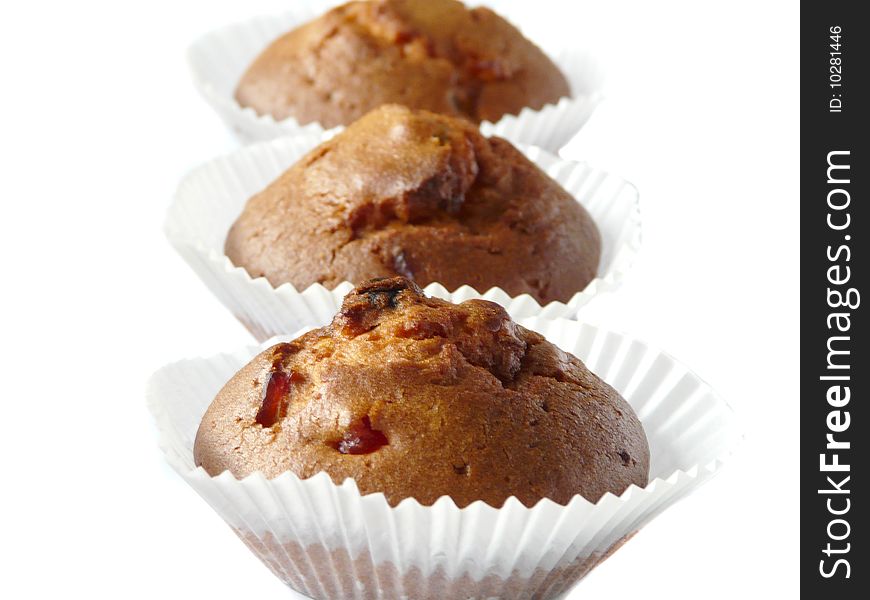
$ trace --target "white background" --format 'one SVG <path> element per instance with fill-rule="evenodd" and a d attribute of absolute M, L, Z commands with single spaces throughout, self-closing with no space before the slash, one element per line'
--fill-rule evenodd
<path fill-rule="evenodd" d="M 143 398 L 144 380 L 160 364 L 187 356 L 212 354 L 246 345 L 251 339 L 170 249 L 161 234 L 162 219 L 176 182 L 186 169 L 236 145 L 190 85 L 183 52 L 190 41 L 211 28 L 256 14 L 277 12 L 291 0 L 153 2 L 7 2 L 0 9 L 0 211 L 2 400 L 0 437 L 3 465 L 0 597 L 7 598 L 221 598 L 292 597 L 162 460 Z M 747 441 L 717 479 L 655 521 L 579 585 L 572 598 L 610 597 L 731 598 L 798 597 L 798 225 L 798 7 L 796 2 L 537 2 L 535 8 L 554 30 L 568 27 L 597 49 L 608 70 L 608 100 L 565 153 L 625 176 L 640 188 L 645 232 L 642 257 L 622 290 L 591 305 L 585 318 L 647 339 L 684 361 L 725 396 L 746 422 Z"/>

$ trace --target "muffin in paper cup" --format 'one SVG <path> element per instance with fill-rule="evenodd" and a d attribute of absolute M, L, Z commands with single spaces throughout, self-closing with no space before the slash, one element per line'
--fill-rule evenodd
<path fill-rule="evenodd" d="M 265 277 L 253 278 L 245 268 L 234 265 L 223 250 L 228 230 L 241 213 L 247 201 L 323 140 L 323 136 L 309 133 L 286 137 L 246 147 L 194 169 L 180 183 L 165 222 L 165 232 L 170 242 L 210 289 L 259 341 L 308 326 L 320 326 L 331 320 L 346 293 L 353 287 L 351 282 L 344 282 L 332 289 L 316 283 L 301 291 L 288 282 L 275 288 Z M 436 282 L 425 287 L 426 294 L 459 303 L 472 298 L 483 298 L 499 303 L 515 318 L 536 315 L 574 318 L 579 309 L 598 293 L 617 290 L 640 248 L 641 222 L 636 188 L 625 180 L 584 164 L 562 159 L 536 147 L 518 146 L 521 151 L 583 205 L 595 221 L 602 238 L 602 250 L 597 277 L 565 303 L 555 301 L 542 306 L 527 293 L 514 297 L 497 287 L 481 292 L 467 285 L 451 291 Z"/>
<path fill-rule="evenodd" d="M 296 0 L 287 13 L 273 16 L 263 16 L 218 29 L 199 38 L 188 48 L 188 62 L 195 86 L 207 102 L 244 143 L 267 140 L 289 134 L 309 133 L 322 134 L 326 129 L 317 122 L 301 124 L 293 117 L 278 121 L 270 115 L 258 115 L 254 109 L 240 106 L 234 95 L 237 84 L 254 59 L 276 38 L 296 27 L 317 18 L 331 8 L 345 2 L 333 0 Z M 516 115 L 506 115 L 494 123 L 486 121 L 480 124 L 484 135 L 498 135 L 513 142 L 535 145 L 557 152 L 582 128 L 602 99 L 601 88 L 603 76 L 597 62 L 589 52 L 577 47 L 575 39 L 563 39 L 551 34 L 548 39 L 534 40 L 563 72 L 571 88 L 571 95 L 537 110 L 526 108 Z M 528 17 L 527 10 L 520 16 L 520 7 L 509 2 L 489 0 L 485 2 L 465 2 L 470 6 L 481 4 L 493 9 L 517 26 L 522 26 Z M 330 135 L 342 128 L 328 129 Z"/>
<path fill-rule="evenodd" d="M 408 498 L 392 508 L 382 493 L 361 495 L 352 479 L 337 485 L 323 472 L 303 481 L 290 472 L 268 481 L 259 471 L 239 481 L 228 472 L 213 477 L 194 465 L 193 446 L 200 419 L 223 384 L 264 347 L 170 364 L 153 375 L 148 385 L 148 401 L 160 433 L 160 443 L 170 464 L 222 516 L 244 542 L 286 585 L 312 598 L 449 599 L 490 598 L 543 599 L 560 597 L 650 520 L 714 476 L 742 438 L 735 414 L 714 391 L 671 357 L 635 339 L 571 320 L 531 317 L 518 321 L 584 361 L 587 367 L 615 388 L 632 406 L 644 426 L 650 449 L 650 483 L 644 488 L 632 486 L 619 496 L 607 493 L 595 505 L 577 494 L 564 506 L 545 499 L 528 508 L 512 496 L 500 509 L 478 501 L 461 509 L 446 495 L 428 507 Z"/>

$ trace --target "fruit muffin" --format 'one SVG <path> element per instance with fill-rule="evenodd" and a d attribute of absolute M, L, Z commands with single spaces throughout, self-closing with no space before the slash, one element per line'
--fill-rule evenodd
<path fill-rule="evenodd" d="M 195 462 L 213 476 L 228 470 L 239 479 L 257 471 L 271 479 L 289 470 L 304 479 L 324 470 L 337 484 L 352 477 L 363 494 L 381 492 L 392 506 L 409 497 L 427 506 L 446 494 L 461 507 L 479 500 L 499 508 L 512 495 L 529 507 L 545 497 L 563 505 L 578 493 L 594 503 L 605 493 L 621 494 L 630 484 L 647 485 L 650 452 L 643 429 L 629 403 L 576 359 L 533 332 L 513 322 L 501 306 L 484 300 L 470 300 L 458 305 L 425 296 L 411 280 L 397 277 L 366 282 L 349 293 L 331 324 L 265 350 L 244 367 L 222 388 L 202 419 L 194 446 Z"/>
<path fill-rule="evenodd" d="M 300 290 L 318 282 L 331 289 L 346 280 L 356 284 L 373 277 L 404 276 L 423 286 L 436 281 L 452 291 L 466 283 L 481 292 L 498 286 L 512 296 L 528 293 L 541 304 L 569 300 L 596 276 L 601 252 L 601 236 L 589 213 L 571 195 L 508 142 L 496 137 L 486 138 L 468 121 L 388 104 L 373 111 L 309 153 L 249 201 L 229 231 L 224 250 L 234 264 L 245 268 L 253 277 L 265 276 L 274 287 L 289 282 Z"/>
<path fill-rule="evenodd" d="M 240 105 L 281 120 L 292 116 L 301 124 L 317 122 L 327 128 L 350 123 L 383 103 L 397 103 L 476 121 L 496 121 L 506 114 L 517 114 L 525 107 L 537 109 L 571 94 L 567 80 L 554 63 L 511 24 L 487 8 L 468 9 L 456 0 L 376 0 L 351 2 L 335 8 L 315 20 L 277 38 L 255 59 L 240 80 L 234 95 Z"/>

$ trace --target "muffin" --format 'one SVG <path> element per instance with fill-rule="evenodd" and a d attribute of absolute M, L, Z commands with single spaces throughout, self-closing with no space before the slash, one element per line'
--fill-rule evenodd
<path fill-rule="evenodd" d="M 571 94 L 567 80 L 550 59 L 511 24 L 487 8 L 468 9 L 456 0 L 376 0 L 351 2 L 333 9 L 319 18 L 278 38 L 255 59 L 239 82 L 235 96 L 240 105 L 281 120 L 292 116 L 300 123 L 318 122 L 326 128 L 349 124 L 383 103 L 397 103 L 476 121 L 496 121 L 506 114 L 518 114 L 523 107 L 537 109 Z"/>
<path fill-rule="evenodd" d="M 258 471 L 271 479 L 289 470 L 304 479 L 324 470 L 337 484 L 352 477 L 363 494 L 382 492 L 391 506 L 411 497 L 428 506 L 447 494 L 461 507 L 479 500 L 498 508 L 512 495 L 529 507 L 545 497 L 564 505 L 578 493 L 594 503 L 606 493 L 620 494 L 630 485 L 646 486 L 650 454 L 643 428 L 627 401 L 578 361 L 535 333 L 515 324 L 501 307 L 485 300 L 470 300 L 458 305 L 424 296 L 419 287 L 404 277 L 368 281 L 348 294 L 331 324 L 260 353 L 224 386 L 204 415 L 194 445 L 195 462 L 213 476 L 228 470 L 238 479 Z"/>
<path fill-rule="evenodd" d="M 601 253 L 601 237 L 589 213 L 565 190 L 504 139 L 483 137 L 475 126 L 466 121 L 390 104 L 376 109 L 306 155 L 262 191 L 251 198 L 229 231 L 224 248 L 228 257 L 255 277 L 264 276 L 274 286 L 289 282 L 301 290 L 317 282 L 331 289 L 344 281 L 359 283 L 373 277 L 405 276 L 424 286 L 435 281 L 452 290 L 466 284 L 482 292 L 497 286 L 513 296 L 528 293 L 540 303 L 569 300 L 595 277 Z"/>

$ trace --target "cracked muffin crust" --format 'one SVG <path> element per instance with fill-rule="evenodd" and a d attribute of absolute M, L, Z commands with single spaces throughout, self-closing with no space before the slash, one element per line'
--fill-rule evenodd
<path fill-rule="evenodd" d="M 471 300 L 458 305 L 425 296 L 413 282 L 397 277 L 367 282 L 350 292 L 331 324 L 264 351 L 243 368 L 220 391 L 201 422 L 194 446 L 195 462 L 213 476 L 227 470 L 240 478 L 258 470 L 270 479 L 290 470 L 305 479 L 323 470 L 337 483 L 353 477 L 362 493 L 383 492 L 392 506 L 411 496 L 426 506 L 448 494 L 461 508 L 479 499 L 498 508 L 512 495 L 529 507 L 544 497 L 564 505 L 577 493 L 594 502 L 607 492 L 621 494 L 630 484 L 647 485 L 649 450 L 641 424 L 625 400 L 574 357 L 512 321 L 501 307 L 485 300 Z"/>
<path fill-rule="evenodd" d="M 600 233 L 587 211 L 565 190 L 504 139 L 483 137 L 472 123 L 392 104 L 375 110 L 305 156 L 260 193 L 251 198 L 228 234 L 224 248 L 228 257 L 255 277 L 265 276 L 274 287 L 289 281 L 300 291 L 317 282 L 331 289 L 346 280 L 355 284 L 373 277 L 405 276 L 424 286 L 435 281 L 453 290 L 467 283 L 482 293 L 495 285 L 513 296 L 528 293 L 541 303 L 569 300 L 595 277 L 601 253 Z"/>
<path fill-rule="evenodd" d="M 566 79 L 550 59 L 511 24 L 487 8 L 468 9 L 456 0 L 378 0 L 351 2 L 335 8 L 315 20 L 279 37 L 254 60 L 239 82 L 235 96 L 240 105 L 281 120 L 291 116 L 301 123 L 318 122 L 327 128 L 350 123 L 381 104 L 396 103 L 477 121 L 496 121 L 506 114 L 518 114 L 523 107 L 538 109 L 571 93 Z"/>

